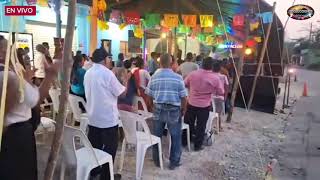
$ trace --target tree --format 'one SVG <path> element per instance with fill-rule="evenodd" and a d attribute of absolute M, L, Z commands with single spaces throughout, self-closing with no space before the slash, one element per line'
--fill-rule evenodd
<path fill-rule="evenodd" d="M 59 110 L 56 123 L 56 128 L 54 138 L 52 144 L 51 150 L 48 161 L 47 167 L 46 167 L 44 179 L 47 180 L 52 180 L 53 178 L 54 172 L 56 165 L 63 138 L 63 134 L 66 117 L 66 111 L 67 101 L 69 93 L 69 78 L 62 78 L 60 82 L 61 86 L 61 92 Z M 68 8 L 68 16 L 65 40 L 63 51 L 63 57 L 62 61 L 63 65 L 62 73 L 62 77 L 70 77 L 72 62 L 73 62 L 72 55 L 72 44 L 74 32 L 75 23 L 76 7 L 76 0 L 70 0 Z"/>

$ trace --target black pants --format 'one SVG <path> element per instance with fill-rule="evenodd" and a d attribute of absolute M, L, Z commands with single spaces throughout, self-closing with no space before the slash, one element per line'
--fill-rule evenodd
<path fill-rule="evenodd" d="M 112 156 L 114 162 L 118 145 L 118 125 L 110 128 L 100 128 L 94 127 L 89 125 L 89 130 L 88 137 L 93 147 L 104 151 L 108 153 Z M 102 166 L 102 169 L 96 169 L 92 171 L 92 175 L 96 175 L 98 173 L 102 174 L 100 180 L 108 180 L 110 179 L 109 170 L 109 166 L 106 164 Z"/>
<path fill-rule="evenodd" d="M 211 106 L 209 107 L 202 108 L 193 106 L 188 104 L 186 113 L 184 117 L 184 122 L 189 125 L 190 130 L 190 134 L 191 136 L 195 135 L 194 144 L 195 148 L 200 148 L 202 145 L 205 133 L 206 125 L 208 119 Z M 196 125 L 195 124 L 196 121 Z"/>
<path fill-rule="evenodd" d="M 3 137 L 1 145 L 0 160 L 0 180 L 37 180 L 37 165 L 36 146 L 34 133 L 32 124 L 28 121 L 25 122 L 17 123 L 13 124 L 6 128 L 5 132 L 3 133 Z"/>

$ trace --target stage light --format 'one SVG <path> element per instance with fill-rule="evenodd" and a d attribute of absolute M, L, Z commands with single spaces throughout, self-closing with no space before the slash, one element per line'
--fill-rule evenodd
<path fill-rule="evenodd" d="M 245 51 L 245 55 L 251 55 L 253 52 L 254 51 L 250 48 L 246 48 Z"/>
<path fill-rule="evenodd" d="M 288 71 L 289 74 L 293 74 L 295 71 L 295 69 L 293 68 L 289 68 Z"/>

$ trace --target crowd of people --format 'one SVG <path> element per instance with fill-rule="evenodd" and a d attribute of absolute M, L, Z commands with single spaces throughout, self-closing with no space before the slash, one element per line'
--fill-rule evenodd
<path fill-rule="evenodd" d="M 162 54 L 152 51 L 150 60 L 146 61 L 139 56 L 126 59 L 124 54 L 120 53 L 117 60 L 112 60 L 112 55 L 102 48 L 95 50 L 90 58 L 79 50 L 75 54 L 70 79 L 70 93 L 83 98 L 86 103 L 86 108 L 82 107 L 83 111 L 87 110 L 89 122 L 88 127 L 88 137 L 93 147 L 109 153 L 114 159 L 118 148 L 119 110 L 133 112 L 137 110 L 134 104 L 134 97 L 141 96 L 147 105 L 147 111 L 152 112 L 154 116 L 153 121 L 152 133 L 161 138 L 166 126 L 171 136 L 170 164 L 168 168 L 172 170 L 181 165 L 180 159 L 182 152 L 182 147 L 186 144 L 182 140 L 181 126 L 183 121 L 190 126 L 190 139 L 194 144 L 194 151 L 200 151 L 204 148 L 203 144 L 206 126 L 210 111 L 215 107 L 215 111 L 221 114 L 227 104 L 229 89 L 229 75 L 224 61 L 198 55 L 187 53 L 185 60 L 181 60 L 181 54 L 176 58 L 169 54 Z M 37 55 L 34 61 L 34 76 L 28 75 L 33 73 L 25 73 L 24 101 L 19 101 L 16 91 L 9 90 L 18 86 L 16 72 L 10 70 L 10 78 L 16 79 L 9 83 L 7 98 L 13 99 L 15 103 L 6 102 L 5 128 L 0 155 L 0 179 L 37 179 L 35 142 L 33 133 L 39 121 L 34 117 L 34 109 L 42 102 L 44 98 L 48 98 L 48 91 L 53 82 L 57 77 L 57 67 L 50 56 L 48 43 L 36 45 Z M 26 71 L 32 71 L 28 49 L 17 49 L 19 62 Z M 97 168 L 90 174 L 94 176 L 100 174 L 100 180 L 110 179 L 108 166 L 103 166 L 102 170 Z M 3 68 L 6 51 L 6 40 L 0 36 L 0 64 Z M 159 166 L 158 148 L 153 148 L 153 158 L 155 165 Z M 222 130 L 221 121 L 221 116 L 219 116 L 219 130 Z M 18 158 L 25 159 L 26 157 L 31 158 L 22 163 Z M 20 142 L 28 137 L 29 141 Z M 25 173 L 8 173 L 10 172 L 27 172 Z M 0 75 L 4 76 L 2 70 Z"/>

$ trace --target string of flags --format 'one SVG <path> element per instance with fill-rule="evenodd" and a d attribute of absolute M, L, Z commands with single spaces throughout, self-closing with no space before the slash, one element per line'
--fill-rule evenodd
<path fill-rule="evenodd" d="M 219 23 L 218 18 L 213 15 L 207 14 L 193 15 L 195 14 L 162 14 L 154 13 L 140 14 L 133 10 L 122 11 L 116 10 L 106 11 L 108 10 L 108 6 L 105 0 L 98 0 L 97 9 L 98 29 L 104 31 L 109 29 L 108 23 L 111 22 L 119 25 L 119 29 L 122 30 L 128 26 L 132 27 L 135 37 L 139 38 L 143 38 L 145 29 L 158 29 L 165 33 L 167 33 L 175 29 L 178 34 L 186 34 L 192 38 L 196 38 L 201 42 L 208 45 L 213 45 L 223 43 L 225 38 L 224 37 L 226 32 L 236 38 L 243 37 L 243 31 L 245 27 L 246 16 L 243 14 L 235 14 L 231 20 L 230 24 L 226 25 Z M 247 47 L 255 46 L 263 41 L 261 34 L 261 26 L 273 22 L 273 12 L 264 12 L 262 13 L 257 13 L 254 17 L 249 20 L 249 28 L 251 36 L 246 43 Z M 43 7 L 50 7 L 51 0 L 24 0 L 29 5 L 37 5 Z M 4 3 L 10 2 L 10 0 L 0 0 L 0 2 Z M 88 16 L 87 18 L 90 22 L 92 17 Z M 68 0 L 63 0 L 64 2 L 68 2 Z"/>

